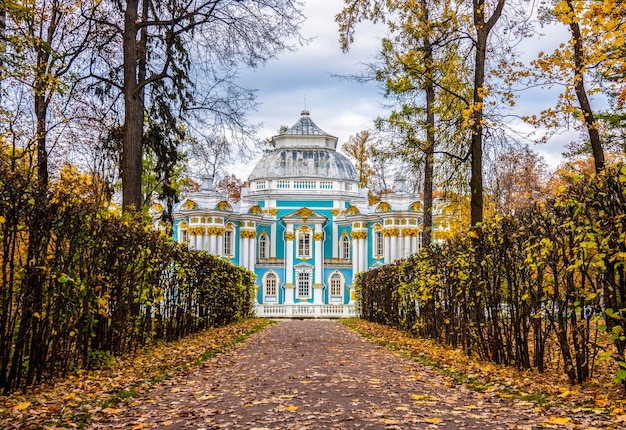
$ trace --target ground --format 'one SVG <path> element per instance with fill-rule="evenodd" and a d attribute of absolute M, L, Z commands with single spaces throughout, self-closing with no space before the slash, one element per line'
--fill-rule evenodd
<path fill-rule="evenodd" d="M 450 429 L 619 428 L 621 424 L 608 414 L 591 414 L 557 406 L 547 408 L 530 401 L 504 397 L 495 392 L 476 392 L 442 373 L 369 340 L 337 321 L 305 320 L 290 320 L 271 325 L 221 354 L 216 355 L 202 364 L 154 386 L 139 395 L 101 411 L 87 427 L 95 429 L 126 428 L 263 429 L 377 429 L 381 428 Z"/>

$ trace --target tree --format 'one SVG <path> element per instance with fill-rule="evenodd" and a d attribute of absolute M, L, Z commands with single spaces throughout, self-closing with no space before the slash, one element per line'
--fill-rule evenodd
<path fill-rule="evenodd" d="M 491 2 L 483 0 L 474 0 L 470 2 L 461 1 L 449 4 L 449 9 L 462 11 L 465 6 L 466 14 L 459 14 L 457 18 L 459 23 L 471 22 L 465 27 L 460 26 L 455 34 L 455 40 L 460 42 L 469 38 L 474 54 L 472 96 L 470 100 L 466 100 L 463 93 L 455 93 L 451 88 L 447 90 L 467 103 L 465 111 L 465 126 L 469 131 L 470 138 L 468 155 L 471 159 L 471 176 L 470 180 L 471 198 L 471 223 L 475 224 L 483 220 L 483 137 L 485 125 L 485 98 L 490 94 L 486 82 L 487 50 L 491 33 L 503 12 L 505 0 Z M 364 19 L 376 22 L 386 22 L 391 29 L 398 26 L 391 20 L 400 11 L 404 11 L 410 17 L 410 12 L 423 19 L 422 24 L 427 30 L 432 23 L 427 14 L 436 9 L 438 1 L 421 2 L 413 1 L 400 4 L 375 0 L 345 0 L 343 10 L 335 17 L 339 24 L 340 40 L 344 50 L 354 41 L 355 24 Z M 417 39 L 420 43 L 420 49 L 425 54 L 424 61 L 428 66 L 430 50 L 434 41 L 431 37 L 433 33 L 421 32 Z M 411 25 L 417 20 L 412 17 L 405 21 Z M 507 22 L 513 26 L 506 31 L 511 32 L 517 24 Z M 444 27 L 450 23 L 443 21 L 440 25 Z M 429 81 L 427 74 L 422 82 Z M 456 69 L 449 73 L 459 73 Z M 525 16 L 522 9 L 521 17 Z M 426 91 L 427 86 L 422 85 Z"/>
<path fill-rule="evenodd" d="M 226 0 L 170 1 L 165 3 L 151 0 L 128 0 L 125 4 L 119 3 L 98 20 L 105 31 L 112 32 L 112 39 L 119 43 L 123 54 L 118 64 L 111 64 L 111 70 L 105 70 L 111 58 L 102 58 L 101 74 L 93 74 L 107 85 L 122 91 L 124 102 L 124 119 L 121 170 L 123 207 L 127 210 L 142 206 L 141 189 L 144 115 L 147 104 L 151 105 L 160 122 L 171 128 L 188 113 L 195 110 L 209 111 L 232 127 L 242 129 L 246 126 L 241 122 L 246 107 L 251 107 L 252 94 L 231 84 L 234 72 L 241 63 L 253 68 L 290 46 L 283 41 L 288 37 L 299 36 L 298 30 L 302 17 L 299 10 L 301 4 L 295 0 L 264 0 L 252 3 Z M 216 88 L 233 89 L 230 94 L 221 95 Z M 201 80 L 191 79 L 200 70 L 204 72 Z M 122 77 L 122 86 L 115 81 L 115 76 Z"/>
<path fill-rule="evenodd" d="M 65 112 L 77 90 L 77 85 L 81 76 L 75 66 L 90 52 L 96 36 L 91 18 L 98 4 L 89 1 L 78 3 L 66 0 L 51 0 L 53 1 L 4 2 L 0 3 L 0 13 L 2 17 L 2 38 L 7 48 L 2 54 L 2 63 L 4 67 L 3 77 L 18 86 L 25 86 L 32 92 L 33 114 L 35 120 L 33 141 L 36 147 L 37 179 L 42 190 L 47 190 L 49 174 L 48 162 L 50 151 L 48 141 L 52 127 L 63 128 L 69 120 Z M 55 106 L 55 123 L 51 124 L 51 106 Z"/>
<path fill-rule="evenodd" d="M 370 163 L 370 158 L 373 154 L 373 147 L 370 141 L 370 131 L 364 130 L 350 136 L 347 142 L 344 143 L 341 148 L 348 156 L 354 160 L 356 169 L 359 177 L 359 186 L 362 188 L 369 188 L 371 184 L 373 176 L 375 172 Z"/>
<path fill-rule="evenodd" d="M 236 203 L 240 201 L 241 195 L 241 191 L 246 185 L 245 181 L 241 180 L 231 173 L 225 176 L 217 182 L 215 189 L 216 191 L 221 192 L 228 195 L 229 200 Z"/>
<path fill-rule="evenodd" d="M 546 194 L 546 188 L 548 177 L 547 165 L 542 157 L 525 145 L 520 148 L 510 148 L 498 155 L 494 165 L 492 183 L 490 187 L 490 192 L 495 204 L 495 214 L 501 216 L 518 213 L 532 203 L 540 201 Z"/>
<path fill-rule="evenodd" d="M 595 2 L 588 2 L 581 0 L 560 0 L 550 9 L 544 12 L 543 16 L 545 21 L 556 21 L 566 26 L 570 36 L 568 42 L 560 45 L 553 53 L 540 52 L 537 59 L 532 63 L 536 70 L 534 80 L 545 86 L 560 85 L 564 87 L 555 107 L 545 110 L 538 116 L 534 115 L 523 117 L 526 121 L 537 126 L 542 125 L 552 129 L 558 129 L 573 119 L 585 130 L 589 151 L 593 155 L 596 173 L 603 169 L 605 162 L 604 143 L 598 115 L 592 108 L 590 96 L 602 90 L 601 83 L 608 84 L 606 91 L 613 94 L 616 98 L 618 108 L 620 97 L 624 95 L 623 75 L 625 67 L 624 52 L 624 28 L 626 16 L 621 0 L 606 0 Z"/>

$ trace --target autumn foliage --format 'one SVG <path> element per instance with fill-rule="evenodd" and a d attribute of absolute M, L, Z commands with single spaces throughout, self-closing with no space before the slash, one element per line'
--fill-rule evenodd
<path fill-rule="evenodd" d="M 0 386 L 6 392 L 64 374 L 73 369 L 97 366 L 118 355 L 134 351 L 157 340 L 174 340 L 209 327 L 219 326 L 250 315 L 254 281 L 252 273 L 205 253 L 190 251 L 148 227 L 142 219 L 116 215 L 107 209 L 108 200 L 101 198 L 98 181 L 79 174 L 72 168 L 64 169 L 48 191 L 43 192 L 32 179 L 33 170 L 28 168 L 27 158 L 4 152 L 0 155 L 0 240 L 2 247 L 0 263 Z"/>
<path fill-rule="evenodd" d="M 514 216 L 499 217 L 481 224 L 439 246 L 433 246 L 408 259 L 361 274 L 358 280 L 361 316 L 368 320 L 406 329 L 412 333 L 463 349 L 468 354 L 497 363 L 542 372 L 549 367 L 557 367 L 567 375 L 571 383 L 581 383 L 591 379 L 598 364 L 614 366 L 616 383 L 626 381 L 626 272 L 626 166 L 611 167 L 597 176 L 578 178 L 551 203 L 528 208 Z"/>

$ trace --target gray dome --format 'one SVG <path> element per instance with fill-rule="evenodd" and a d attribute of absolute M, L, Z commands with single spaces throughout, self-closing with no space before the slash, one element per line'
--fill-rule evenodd
<path fill-rule="evenodd" d="M 265 154 L 257 164 L 250 175 L 248 180 L 291 178 L 313 178 L 358 181 L 358 176 L 355 168 L 346 156 L 335 151 L 337 138 L 326 133 L 316 125 L 309 116 L 309 111 L 301 111 L 301 117 L 293 126 L 283 133 L 273 137 L 275 150 Z"/>
<path fill-rule="evenodd" d="M 358 176 L 355 168 L 347 157 L 330 149 L 324 148 L 285 148 L 266 153 L 256 165 L 249 177 L 249 180 L 287 178 L 316 178 L 358 181 Z"/>

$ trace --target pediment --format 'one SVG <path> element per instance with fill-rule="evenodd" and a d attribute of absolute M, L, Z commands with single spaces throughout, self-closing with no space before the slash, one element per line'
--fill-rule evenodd
<path fill-rule="evenodd" d="M 307 223 L 309 220 L 314 222 L 315 221 L 323 221 L 327 220 L 327 217 L 312 210 L 308 208 L 304 207 L 302 208 L 283 216 L 281 219 L 285 221 L 289 220 L 294 221 L 302 220 L 303 223 Z"/>
<path fill-rule="evenodd" d="M 305 262 L 301 262 L 293 266 L 295 270 L 305 270 L 312 271 L 314 268 L 314 266 L 310 264 Z"/>

